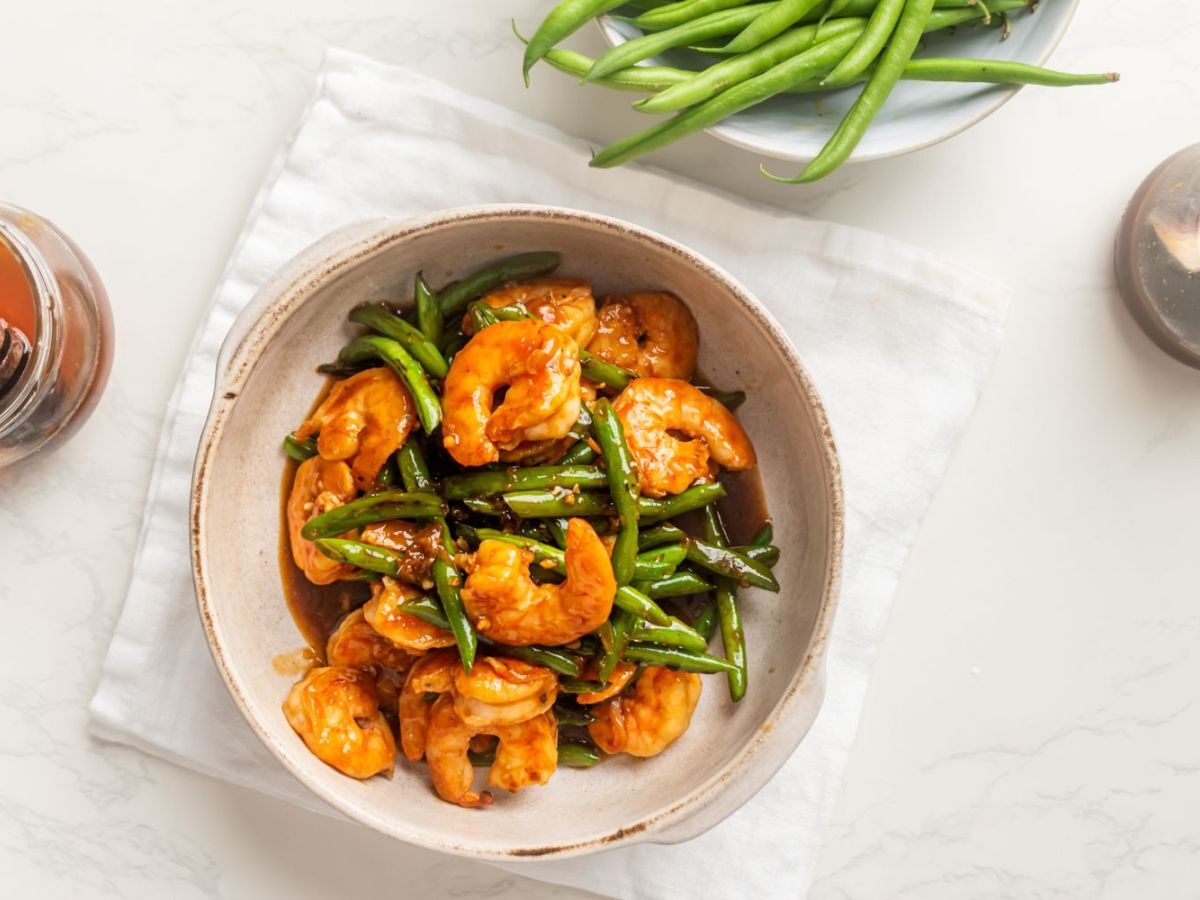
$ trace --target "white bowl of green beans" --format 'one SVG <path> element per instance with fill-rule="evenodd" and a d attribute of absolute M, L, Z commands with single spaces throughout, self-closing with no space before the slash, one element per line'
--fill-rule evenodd
<path fill-rule="evenodd" d="M 554 9 L 526 45 L 525 68 L 542 61 L 585 82 L 645 94 L 633 107 L 648 114 L 646 128 L 599 150 L 592 164 L 598 167 L 616 166 L 700 130 L 766 157 L 808 163 L 799 174 L 782 166 L 771 170 L 770 176 L 790 183 L 816 181 L 846 162 L 885 158 L 929 146 L 955 135 L 994 112 L 1026 84 L 1059 87 L 1107 84 L 1118 79 L 1114 73 L 1072 74 L 1043 68 L 1069 24 L 1079 0 L 804 0 L 674 0 L 634 0 L 619 6 L 610 0 L 568 0 Z M 593 17 L 613 49 L 594 60 L 557 45 L 565 36 Z"/>

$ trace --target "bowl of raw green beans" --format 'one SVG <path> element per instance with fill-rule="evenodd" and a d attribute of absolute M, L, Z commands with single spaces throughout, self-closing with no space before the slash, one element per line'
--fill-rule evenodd
<path fill-rule="evenodd" d="M 611 218 L 548 206 L 471 207 L 408 221 L 378 220 L 343 228 L 303 252 L 263 287 L 233 326 L 219 357 L 215 391 L 196 460 L 191 503 L 193 570 L 200 616 L 213 656 L 237 707 L 265 746 L 318 797 L 353 819 L 406 842 L 476 858 L 516 860 L 581 855 L 634 842 L 680 842 L 711 827 L 761 790 L 807 734 L 824 696 L 824 661 L 840 580 L 843 508 L 838 459 L 820 398 L 786 336 L 761 304 L 728 272 L 671 239 Z M 305 524 L 322 553 L 368 575 L 323 585 L 320 600 L 332 626 L 355 616 L 363 587 L 382 586 L 398 558 L 337 531 L 380 520 L 382 505 L 401 504 L 386 515 L 432 523 L 454 551 L 437 555 L 429 585 L 403 609 L 454 636 L 441 653 L 464 659 L 494 656 L 496 640 L 559 675 L 557 769 L 548 783 L 515 793 L 497 790 L 486 811 L 439 800 L 427 763 L 397 758 L 393 773 L 348 776 L 314 755 L 280 703 L 298 681 L 341 664 L 305 624 L 313 621 L 288 579 L 295 546 L 289 525 L 299 466 L 320 462 L 295 431 L 334 367 L 357 366 L 360 350 L 408 366 L 402 347 L 412 345 L 411 390 L 419 423 L 394 458 L 393 485 L 321 511 Z M 571 435 L 572 452 L 593 450 L 591 463 L 574 463 L 577 494 L 524 487 L 549 483 L 545 465 L 454 473 L 441 449 L 451 431 L 437 404 L 449 375 L 413 333 L 441 325 L 447 349 L 460 329 L 483 335 L 509 321 L 488 322 L 481 297 L 504 284 L 550 274 L 586 282 L 598 298 L 668 290 L 688 305 L 699 333 L 698 382 L 727 389 L 707 395 L 735 414 L 757 449 L 757 464 L 714 483 L 705 479 L 664 500 L 637 496 L 604 393 L 617 373 L 603 374 L 603 360 L 584 359 L 600 393 L 589 414 L 597 447 Z M 540 548 L 543 580 L 555 578 L 557 504 L 569 510 L 568 532 L 586 518 L 598 532 L 631 535 L 628 575 L 614 577 L 613 620 L 627 621 L 627 642 L 602 627 L 563 645 L 511 647 L 450 600 L 469 587 L 484 541 Z M 587 718 L 571 691 L 588 691 L 613 649 L 626 665 L 707 674 L 690 724 L 664 752 L 647 758 L 585 746 L 582 735 L 564 756 L 563 736 Z M 684 519 L 681 497 L 702 521 Z M 614 512 L 621 496 L 630 504 L 628 516 Z M 724 613 L 737 607 L 737 628 Z M 395 324 L 409 310 L 412 324 Z"/>
<path fill-rule="evenodd" d="M 1116 73 L 1066 73 L 1043 67 L 1069 25 L 1079 0 L 712 0 L 635 0 L 621 4 L 608 0 L 569 0 L 552 9 L 525 45 L 526 78 L 549 66 L 585 83 L 642 95 L 632 106 L 647 117 L 647 126 L 598 150 L 591 165 L 608 168 L 640 157 L 701 129 L 725 141 L 762 155 L 805 165 L 763 165 L 766 176 L 787 183 L 811 182 L 827 176 L 845 162 L 886 158 L 938 143 L 976 124 L 1004 104 L 1025 84 L 1056 88 L 1116 82 Z M 612 49 L 594 59 L 559 44 L 589 18 L 598 22 Z"/>

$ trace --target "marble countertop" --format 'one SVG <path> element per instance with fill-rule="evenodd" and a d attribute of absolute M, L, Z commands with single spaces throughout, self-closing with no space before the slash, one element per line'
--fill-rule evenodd
<path fill-rule="evenodd" d="M 1164 357 L 1130 322 L 1112 286 L 1111 245 L 1124 203 L 1149 168 L 1200 134 L 1200 8 L 1166 1 L 1089 0 L 1052 61 L 1060 68 L 1122 71 L 1120 86 L 1064 92 L 1032 88 L 969 133 L 915 155 L 848 169 L 814 188 L 777 188 L 758 176 L 756 158 L 700 135 L 657 155 L 658 165 L 796 212 L 871 228 L 919 245 L 1013 285 L 1017 298 L 998 365 L 912 553 L 885 640 L 812 898 L 1184 897 L 1200 883 L 1200 670 L 1195 513 L 1200 496 L 1200 375 Z M 228 897 L 374 897 L 391 885 L 420 885 L 422 897 L 551 897 L 568 893 L 471 862 L 431 855 L 87 737 L 86 708 L 127 582 L 162 415 L 183 356 L 272 154 L 304 108 L 323 49 L 332 44 L 403 63 L 602 143 L 639 122 L 624 97 L 580 88 L 547 72 L 521 91 L 508 16 L 530 23 L 547 2 L 364 0 L 342 5 L 303 0 L 56 1 L 8 8 L 0 64 L 0 197 L 53 218 L 90 253 L 112 295 L 119 342 L 111 384 L 94 418 L 61 453 L 0 475 L 0 622 L 8 650 L 0 664 L 0 869 L 13 896 Z M 589 31 L 575 43 L 594 52 L 600 39 Z"/>

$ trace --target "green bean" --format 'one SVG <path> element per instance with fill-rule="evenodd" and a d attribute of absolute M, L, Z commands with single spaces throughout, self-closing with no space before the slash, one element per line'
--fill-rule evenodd
<path fill-rule="evenodd" d="M 781 33 L 803 18 L 820 4 L 822 0 L 783 0 L 754 19 L 726 45 L 725 50 L 734 53 L 744 53 L 758 47 Z"/>
<path fill-rule="evenodd" d="M 450 336 L 445 342 L 442 347 L 443 353 L 448 363 L 452 364 L 454 358 L 469 341 L 469 336 L 459 331 Z"/>
<path fill-rule="evenodd" d="M 437 297 L 444 317 L 448 318 L 462 312 L 471 301 L 508 282 L 526 280 L 547 274 L 557 268 L 561 260 L 560 254 L 548 251 L 536 251 L 508 257 L 481 269 L 464 279 L 444 288 Z"/>
<path fill-rule="evenodd" d="M 529 73 L 533 66 L 556 45 L 580 28 L 586 22 L 623 4 L 624 0 L 564 0 L 549 13 L 535 32 L 526 47 L 523 60 L 522 72 L 525 85 L 529 87 Z"/>
<path fill-rule="evenodd" d="M 773 7 L 777 3 L 757 3 L 751 5 L 714 12 L 669 29 L 643 35 L 615 46 L 600 56 L 584 78 L 584 82 L 590 82 L 635 64 L 672 48 L 685 46 L 712 38 L 734 33 L 742 29 L 767 9 Z"/>
<path fill-rule="evenodd" d="M 466 498 L 461 501 L 468 510 L 483 515 L 497 517 L 504 516 L 508 509 L 503 501 L 497 498 Z"/>
<path fill-rule="evenodd" d="M 427 338 L 424 333 L 407 322 L 391 309 L 381 304 L 373 303 L 359 306 L 350 312 L 349 319 L 354 322 L 365 325 L 381 335 L 397 342 L 415 358 L 428 374 L 436 378 L 444 378 L 448 371 L 448 366 L 438 347 Z"/>
<path fill-rule="evenodd" d="M 598 681 L 575 678 L 559 678 L 559 689 L 562 693 L 571 694 L 583 694 L 596 693 L 604 689 L 606 685 Z"/>
<path fill-rule="evenodd" d="M 696 485 L 679 494 L 661 499 L 639 497 L 641 521 L 646 524 L 653 524 L 706 506 L 725 496 L 725 488 L 718 482 Z"/>
<path fill-rule="evenodd" d="M 639 618 L 664 626 L 669 625 L 672 618 L 660 608 L 654 601 L 639 590 L 630 585 L 619 586 L 613 601 L 615 606 Z"/>
<path fill-rule="evenodd" d="M 751 540 L 751 544 L 755 546 L 766 546 L 772 543 L 774 536 L 773 524 L 768 520 Z"/>
<path fill-rule="evenodd" d="M 760 562 L 769 567 L 774 567 L 780 556 L 780 548 L 773 545 L 752 545 L 747 546 L 731 547 L 731 551 L 754 561 Z"/>
<path fill-rule="evenodd" d="M 455 500 L 470 497 L 487 497 L 517 490 L 557 487 L 567 489 L 578 488 L 600 488 L 608 485 L 607 476 L 601 468 L 590 466 L 509 467 L 505 469 L 452 476 L 444 479 L 442 494 L 446 499 Z"/>
<path fill-rule="evenodd" d="M 688 536 L 684 530 L 672 524 L 667 523 L 643 530 L 639 535 L 639 549 L 645 550 L 666 544 L 681 543 L 687 540 Z"/>
<path fill-rule="evenodd" d="M 282 444 L 283 450 L 290 458 L 302 462 L 318 454 L 316 439 L 312 438 L 301 440 L 289 434 L 284 437 Z"/>
<path fill-rule="evenodd" d="M 569 519 L 564 518 L 552 518 L 545 521 L 546 526 L 556 546 L 560 549 L 565 549 L 567 541 L 567 531 Z"/>
<path fill-rule="evenodd" d="M 594 79 L 592 83 L 616 90 L 640 92 L 658 92 L 694 77 L 693 71 L 666 66 L 644 66 L 638 65 L 626 68 L 605 77 Z M 593 58 L 574 51 L 558 49 L 545 55 L 545 61 L 561 72 L 581 79 L 596 62 Z"/>
<path fill-rule="evenodd" d="M 637 28 L 654 31 L 678 26 L 706 14 L 730 8 L 746 5 L 750 0 L 681 0 L 648 11 L 634 18 L 632 22 Z"/>
<path fill-rule="evenodd" d="M 638 377 L 636 373 L 600 358 L 585 350 L 580 350 L 580 356 L 581 368 L 583 376 L 596 383 L 600 390 L 610 389 L 616 392 L 623 390 L 629 382 Z"/>
<path fill-rule="evenodd" d="M 342 363 L 336 362 L 322 364 L 317 366 L 316 371 L 321 374 L 331 376 L 335 378 L 343 378 L 348 377 L 371 367 L 371 363 L 366 361 L 355 363 Z"/>
<path fill-rule="evenodd" d="M 574 768 L 589 768 L 601 762 L 601 756 L 595 747 L 575 741 L 564 741 L 559 743 L 557 760 L 559 765 Z"/>
<path fill-rule="evenodd" d="M 415 435 L 410 435 L 396 455 L 402 481 L 407 491 L 413 492 L 434 490 L 434 483 L 429 471 L 419 442 Z"/>
<path fill-rule="evenodd" d="M 362 526 L 392 519 L 414 519 L 435 518 L 446 514 L 447 508 L 440 498 L 433 494 L 425 492 L 404 492 L 389 490 L 363 496 L 344 505 L 330 510 L 309 520 L 301 530 L 301 535 L 308 540 L 333 537 Z"/>
<path fill-rule="evenodd" d="M 448 527 L 442 519 L 441 538 L 444 555 L 435 557 L 432 567 L 435 585 L 451 630 L 454 635 L 464 671 L 470 672 L 475 659 L 478 637 L 466 614 L 461 594 L 462 576 L 451 561 L 457 549 L 452 540 Z"/>
<path fill-rule="evenodd" d="M 822 87 L 838 87 L 851 84 L 872 65 L 886 45 L 894 30 L 905 4 L 905 0 L 882 0 L 872 14 L 858 41 L 832 71 L 819 82 Z"/>
<path fill-rule="evenodd" d="M 418 327 L 428 341 L 432 343 L 435 348 L 441 347 L 443 340 L 444 322 L 438 299 L 424 278 L 422 273 L 418 272 L 414 279 L 414 290 L 415 304 Z"/>
<path fill-rule="evenodd" d="M 728 673 L 736 670 L 736 666 L 719 657 L 703 652 L 657 646 L 652 644 L 632 643 L 625 649 L 625 660 L 642 664 L 660 666 L 682 671 L 709 674 Z"/>
<path fill-rule="evenodd" d="M 709 126 L 781 92 L 791 86 L 829 71 L 856 40 L 855 33 L 848 33 L 816 45 L 758 75 L 731 87 L 712 98 L 636 134 L 615 142 L 600 150 L 591 161 L 591 166 L 603 168 L 615 166 Z"/>
<path fill-rule="evenodd" d="M 617 665 L 620 661 L 629 640 L 629 633 L 635 621 L 632 615 L 619 607 L 614 613 L 610 621 L 611 625 L 611 645 L 605 649 L 597 665 L 597 676 L 599 681 L 608 684 Z"/>
<path fill-rule="evenodd" d="M 729 549 L 712 543 L 690 539 L 687 545 L 687 558 L 691 563 L 719 575 L 731 578 L 745 585 L 756 586 L 772 592 L 778 592 L 780 588 L 778 582 L 769 568 L 762 563 L 748 558 Z"/>
<path fill-rule="evenodd" d="M 352 565 L 359 568 L 393 577 L 400 577 L 400 564 L 406 558 L 406 554 L 389 548 L 353 540 L 330 538 L 321 538 L 313 542 L 317 549 L 325 556 L 335 561 Z"/>
<path fill-rule="evenodd" d="M 658 644 L 692 650 L 703 651 L 707 649 L 708 642 L 690 626 L 673 616 L 671 624 L 666 626 L 660 626 L 642 622 L 636 622 L 629 633 L 630 640 Z"/>
<path fill-rule="evenodd" d="M 635 581 L 650 582 L 667 577 L 673 573 L 686 557 L 687 548 L 683 543 L 663 546 L 646 551 L 637 555 L 635 570 Z"/>
<path fill-rule="evenodd" d="M 587 441 L 581 440 L 572 446 L 558 461 L 558 466 L 589 465 L 597 459 L 599 454 Z"/>
<path fill-rule="evenodd" d="M 575 704 L 556 703 L 553 707 L 553 711 L 560 726 L 567 726 L 584 727 L 596 721 L 595 716 L 586 710 Z"/>
<path fill-rule="evenodd" d="M 866 85 L 823 148 L 800 174 L 790 179 L 777 177 L 763 170 L 767 177 L 783 183 L 807 183 L 824 177 L 841 165 L 851 154 L 899 80 L 906 65 L 911 58 L 929 21 L 934 0 L 906 0 L 906 4 L 892 36 Z"/>
<path fill-rule="evenodd" d="M 552 571 L 560 575 L 566 575 L 566 555 L 564 550 L 522 535 L 512 534 L 489 528 L 473 529 L 473 537 L 480 541 L 487 540 L 499 541 L 526 549 L 533 553 L 535 565 L 548 571 Z M 634 572 L 636 578 L 649 580 L 659 575 L 669 562 L 671 557 L 662 558 L 636 557 Z M 682 556 L 675 564 L 682 561 Z"/>
<path fill-rule="evenodd" d="M 370 358 L 379 358 L 400 378 L 413 396 L 417 409 L 418 416 L 426 433 L 431 433 L 440 425 L 442 412 L 440 402 L 423 368 L 409 352 L 397 341 L 376 335 L 367 335 L 358 338 L 343 348 L 338 358 L 339 362 L 352 364 Z"/>
<path fill-rule="evenodd" d="M 633 104 L 635 108 L 646 113 L 673 112 L 705 101 L 736 84 L 767 71 L 773 67 L 813 47 L 816 43 L 817 25 L 809 25 L 786 32 L 750 51 L 719 62 L 696 75 L 687 81 Z M 861 34 L 866 25 L 865 20 L 855 18 L 839 20 L 827 27 L 825 38 L 830 39 L 850 33 Z"/>
<path fill-rule="evenodd" d="M 480 638 L 489 644 L 493 644 L 502 655 L 513 657 L 533 664 L 542 666 L 567 677 L 578 678 L 583 670 L 578 658 L 560 648 L 529 646 L 515 646 L 495 644 L 485 638 Z"/>
<path fill-rule="evenodd" d="M 410 614 L 436 627 L 449 631 L 450 626 L 440 603 L 430 596 L 421 596 L 401 603 L 398 607 L 400 611 Z"/>
<path fill-rule="evenodd" d="M 692 624 L 692 628 L 708 642 L 712 640 L 719 626 L 719 616 L 717 603 L 713 600 L 709 600 Z"/>
<path fill-rule="evenodd" d="M 476 334 L 501 320 L 495 313 L 487 304 L 475 300 L 467 306 L 468 315 L 471 325 L 471 331 Z"/>
<path fill-rule="evenodd" d="M 677 597 L 683 597 L 704 593 L 713 589 L 713 585 L 694 572 L 687 570 L 679 570 L 671 575 L 651 582 L 636 582 L 632 586 L 648 597 L 655 600 Z"/>
<path fill-rule="evenodd" d="M 394 455 L 390 455 L 387 459 L 376 476 L 374 484 L 377 486 L 389 487 L 395 484 L 399 477 L 399 473 L 396 461 Z"/>
<path fill-rule="evenodd" d="M 735 665 L 735 671 L 726 673 L 731 700 L 736 703 L 744 697 L 747 688 L 748 674 L 748 661 L 743 623 L 736 596 L 736 586 L 733 580 L 727 577 L 717 577 L 714 598 L 726 660 Z M 706 536 L 715 548 L 724 548 L 727 543 L 727 536 L 715 506 L 705 509 L 704 519 Z"/>
<path fill-rule="evenodd" d="M 729 410 L 734 411 L 738 409 L 745 401 L 747 397 L 746 392 L 741 390 L 733 391 L 724 391 L 708 386 L 698 386 L 701 392 L 715 399 Z"/>
<path fill-rule="evenodd" d="M 626 584 L 633 580 L 638 550 L 638 498 L 639 494 L 638 479 L 620 420 L 607 399 L 601 398 L 594 405 L 592 435 L 600 447 L 610 492 L 620 525 L 612 553 L 613 570 L 618 584 Z"/>
<path fill-rule="evenodd" d="M 926 81 L 971 82 L 1006 84 L 1024 84 L 1055 87 L 1108 84 L 1118 81 L 1120 77 L 1116 72 L 1079 74 L 1061 72 L 1017 62 L 997 61 L 982 59 L 950 58 L 924 58 L 912 60 L 905 66 L 903 78 Z"/>

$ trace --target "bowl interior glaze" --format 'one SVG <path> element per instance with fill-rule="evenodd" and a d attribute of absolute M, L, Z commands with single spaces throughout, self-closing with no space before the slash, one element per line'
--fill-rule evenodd
<path fill-rule="evenodd" d="M 467 210 L 417 222 L 376 223 L 336 234 L 304 253 L 261 291 L 224 349 L 215 400 L 197 462 L 193 501 L 194 549 L 200 610 L 219 666 L 246 717 L 272 751 L 314 792 L 353 818 L 408 842 L 473 856 L 504 858 L 584 853 L 636 840 L 678 840 L 701 832 L 746 800 L 781 766 L 814 719 L 822 693 L 822 655 L 840 572 L 841 501 L 836 459 L 823 412 L 792 350 L 765 311 L 723 272 L 676 244 L 613 220 L 560 210 L 517 208 Z M 314 366 L 333 357 L 352 332 L 345 314 L 365 299 L 408 299 L 414 274 L 421 268 L 433 284 L 443 284 L 501 256 L 531 249 L 556 249 L 564 255 L 560 273 L 589 279 L 599 295 L 654 288 L 672 289 L 687 300 L 701 325 L 701 369 L 718 384 L 746 388 L 749 398 L 739 415 L 755 441 L 783 555 L 778 568 L 783 594 L 744 591 L 743 602 L 751 658 L 750 693 L 736 708 L 729 701 L 723 678 L 709 676 L 692 727 L 667 753 L 646 761 L 617 757 L 590 771 L 559 770 L 548 786 L 512 795 L 499 791 L 487 812 L 463 810 L 435 798 L 425 766 L 399 763 L 394 779 L 361 782 L 342 776 L 310 754 L 282 717 L 280 705 L 294 677 L 277 674 L 272 659 L 304 645 L 282 597 L 277 560 L 280 520 L 281 437 L 297 424 L 323 383 Z"/>

